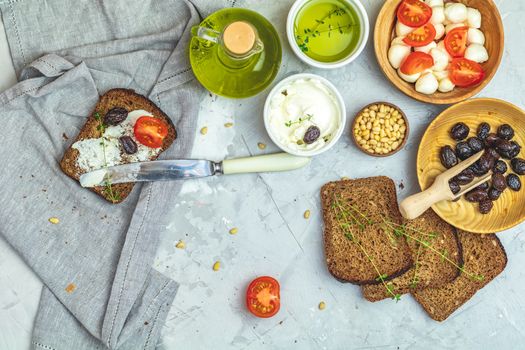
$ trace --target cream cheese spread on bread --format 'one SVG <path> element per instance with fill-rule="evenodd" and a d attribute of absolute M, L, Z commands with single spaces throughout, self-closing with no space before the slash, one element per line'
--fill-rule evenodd
<path fill-rule="evenodd" d="M 130 163 L 148 161 L 159 154 L 162 150 L 159 148 L 151 148 L 144 145 L 136 140 L 133 130 L 137 119 L 143 116 L 153 116 L 150 112 L 143 110 L 136 110 L 129 112 L 125 120 L 118 125 L 106 127 L 101 138 L 92 138 L 80 140 L 73 144 L 72 148 L 78 150 L 77 165 L 83 172 L 87 172 L 106 167 Z M 128 136 L 132 138 L 137 145 L 137 152 L 133 154 L 126 154 L 123 150 L 119 138 L 123 136 Z"/>

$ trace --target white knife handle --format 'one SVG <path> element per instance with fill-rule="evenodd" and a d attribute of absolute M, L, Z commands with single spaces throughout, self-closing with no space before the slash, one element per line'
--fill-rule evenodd
<path fill-rule="evenodd" d="M 223 171 L 224 174 L 254 173 L 265 172 L 276 172 L 292 170 L 304 167 L 306 165 L 310 162 L 310 158 L 294 156 L 286 153 L 278 153 L 274 154 L 227 160 L 222 161 Z"/>

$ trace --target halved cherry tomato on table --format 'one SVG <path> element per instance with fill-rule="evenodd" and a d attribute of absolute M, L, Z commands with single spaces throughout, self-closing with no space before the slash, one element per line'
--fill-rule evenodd
<path fill-rule="evenodd" d="M 455 28 L 448 33 L 445 38 L 444 43 L 445 47 L 449 54 L 453 57 L 463 57 L 465 53 L 467 45 L 467 41 L 468 31 L 469 27 L 465 26 L 463 27 L 459 27 Z"/>
<path fill-rule="evenodd" d="M 432 8 L 422 1 L 418 0 L 403 0 L 397 10 L 397 16 L 399 21 L 405 25 L 416 28 L 420 27 L 428 23 L 432 15 Z"/>
<path fill-rule="evenodd" d="M 415 47 L 421 47 L 427 45 L 433 41 L 436 36 L 436 32 L 435 27 L 430 23 L 428 23 L 421 27 L 420 27 L 408 34 L 406 36 L 403 40 L 407 45 Z"/>
<path fill-rule="evenodd" d="M 134 128 L 134 134 L 137 140 L 142 144 L 148 147 L 153 148 L 158 148 L 162 147 L 163 141 L 168 133 L 168 125 L 163 121 L 159 119 L 149 116 L 141 116 L 136 122 Z"/>
<path fill-rule="evenodd" d="M 430 68 L 434 65 L 434 61 L 432 56 L 423 52 L 416 51 L 409 54 L 409 55 L 404 61 L 400 67 L 401 72 L 407 75 L 411 75 L 423 72 L 425 70 Z"/>
<path fill-rule="evenodd" d="M 256 316 L 262 318 L 268 318 L 273 316 L 280 310 L 280 287 L 278 281 L 271 277 L 267 276 L 257 278 L 251 282 L 247 290 L 246 297 L 247 306 L 250 312 Z"/>
<path fill-rule="evenodd" d="M 461 87 L 468 87 L 476 85 L 480 83 L 485 77 L 485 73 L 482 67 L 477 63 L 473 61 L 469 60 L 465 58 L 455 58 L 449 65 L 450 79 L 456 86 Z"/>

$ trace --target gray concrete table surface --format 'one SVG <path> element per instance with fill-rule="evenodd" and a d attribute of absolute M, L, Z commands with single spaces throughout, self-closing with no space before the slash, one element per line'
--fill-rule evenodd
<path fill-rule="evenodd" d="M 254 8 L 270 19 L 280 33 L 284 51 L 281 69 L 275 82 L 293 73 L 312 72 L 327 78 L 340 89 L 347 105 L 349 121 L 361 107 L 371 102 L 383 100 L 398 104 L 408 116 L 411 128 L 409 141 L 401 152 L 384 160 L 361 154 L 352 143 L 348 129 L 335 147 L 325 154 L 315 157 L 309 167 L 293 172 L 273 174 L 225 176 L 186 182 L 181 194 L 171 202 L 173 220 L 164 235 L 155 261 L 155 267 L 181 284 L 163 331 L 159 349 L 492 349 L 515 349 L 524 347 L 525 339 L 525 271 L 525 247 L 524 224 L 499 234 L 509 259 L 506 270 L 443 323 L 432 321 L 409 295 L 397 303 L 390 300 L 372 304 L 364 300 L 358 287 L 338 282 L 326 270 L 323 251 L 319 190 L 324 183 L 346 176 L 353 178 L 386 175 L 396 180 L 400 199 L 418 190 L 415 165 L 418 144 L 427 125 L 445 107 L 419 103 L 396 90 L 381 73 L 375 59 L 372 36 L 362 55 L 349 66 L 331 71 L 313 69 L 300 62 L 292 53 L 285 36 L 286 14 L 293 0 L 280 1 L 254 1 Z M 229 158 L 277 152 L 264 129 L 262 118 L 263 105 L 269 89 L 255 97 L 242 100 L 231 100 L 204 93 L 200 107 L 199 127 L 209 127 L 206 135 L 197 134 L 193 156 L 218 160 Z M 4 241 L 0 240 L 0 349 L 27 349 L 40 292 L 40 282 Z M 496 76 L 478 97 L 495 97 L 525 108 L 525 46 L 522 38 L 525 31 L 525 2 L 514 0 L 497 0 L 504 23 L 506 42 L 503 60 Z M 247 284 L 258 275 L 272 275 L 281 283 L 281 311 L 271 319 L 257 319 L 246 311 L 244 296 Z M 0 90 L 14 84 L 4 33 L 0 26 Z M 363 0 L 372 26 L 383 2 L 379 0 Z M 175 244 L 181 239 L 186 242 L 186 249 L 176 249 Z M 222 262 L 219 272 L 211 270 L 215 260 Z M 307 220 L 302 217 L 305 210 L 310 210 L 313 215 Z M 236 236 L 228 233 L 231 227 L 239 227 Z M 264 151 L 257 148 L 258 141 L 268 145 Z M 323 300 L 327 308 L 321 312 L 317 305 Z M 223 127 L 226 122 L 234 122 L 232 129 Z"/>

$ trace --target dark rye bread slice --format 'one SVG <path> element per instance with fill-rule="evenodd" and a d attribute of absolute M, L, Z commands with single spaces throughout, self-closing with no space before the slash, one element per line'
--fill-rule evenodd
<path fill-rule="evenodd" d="M 145 97 L 134 92 L 133 89 L 111 89 L 102 96 L 76 138 L 65 152 L 60 164 L 62 171 L 70 177 L 78 181 L 84 171 L 77 166 L 77 158 L 79 154 L 78 150 L 71 148 L 71 145 L 80 140 L 101 137 L 101 131 L 98 130 L 99 122 L 94 116 L 97 112 L 103 117 L 111 109 L 117 107 L 122 107 L 129 111 L 138 110 L 145 110 L 151 113 L 155 117 L 164 120 L 168 126 L 168 134 L 164 140 L 160 154 L 170 147 L 177 136 L 175 128 L 170 118 L 151 101 Z M 126 199 L 134 187 L 134 183 L 111 184 L 112 197 L 106 187 L 102 186 L 92 188 L 92 190 L 103 197 L 110 202 L 115 203 L 119 203 Z M 150 158 L 154 161 L 158 156 Z"/>
<path fill-rule="evenodd" d="M 475 293 L 486 285 L 502 272 L 506 266 L 507 262 L 507 257 L 504 249 L 500 241 L 497 236 L 493 234 L 487 235 L 458 231 L 458 235 L 462 246 L 465 271 L 469 273 L 483 276 L 483 280 L 479 281 L 472 278 L 463 273 L 454 281 L 438 288 L 429 288 L 412 292 L 414 296 L 431 318 L 437 321 L 444 321 L 457 309 L 469 300 Z"/>
<path fill-rule="evenodd" d="M 379 222 L 383 216 L 398 224 L 403 221 L 398 209 L 395 184 L 390 178 L 382 176 L 360 179 L 331 182 L 323 186 L 321 190 L 324 225 L 324 245 L 326 261 L 329 272 L 336 278 L 343 282 L 348 282 L 360 285 L 380 283 L 377 279 L 379 275 L 358 244 L 347 238 L 341 226 L 341 220 L 337 218 L 338 212 L 334 206 L 335 201 L 349 205 L 354 205 L 362 213 L 368 215 L 369 219 Z M 379 229 L 374 225 L 368 225 L 360 232 L 356 226 L 352 225 L 352 230 L 366 252 L 371 257 L 382 275 L 386 275 L 386 280 L 391 279 L 404 273 L 412 266 L 412 261 L 410 251 L 404 238 L 386 233 Z"/>
<path fill-rule="evenodd" d="M 463 265 L 461 247 L 455 228 L 444 221 L 430 208 L 421 216 L 414 220 L 405 220 L 406 233 L 416 239 L 406 239 L 411 251 L 414 265 L 404 274 L 389 281 L 392 285 L 394 294 L 405 294 L 411 291 L 432 287 L 439 287 L 456 279 L 459 275 L 459 269 L 439 255 L 434 249 L 442 253 L 458 266 Z M 366 285 L 361 287 L 365 299 L 373 302 L 392 297 L 383 285 Z M 416 240 L 429 243 L 431 247 L 425 247 Z M 410 229 L 419 230 L 417 232 Z"/>

